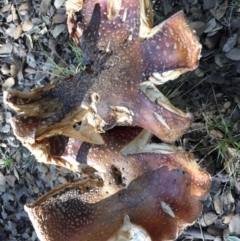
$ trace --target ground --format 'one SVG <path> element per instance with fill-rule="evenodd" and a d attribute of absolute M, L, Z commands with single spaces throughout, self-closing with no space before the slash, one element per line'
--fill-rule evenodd
<path fill-rule="evenodd" d="M 203 46 L 202 55 L 199 66 L 196 70 L 164 85 L 160 89 L 171 101 L 181 109 L 191 112 L 194 116 L 194 121 L 191 127 L 185 135 L 179 139 L 176 143 L 194 154 L 198 163 L 212 175 L 212 187 L 209 195 L 204 203 L 203 212 L 195 224 L 184 231 L 178 240 L 221 240 L 240 241 L 240 235 L 240 143 L 240 1 L 202 0 L 182 0 L 176 1 L 164 0 L 154 2 L 154 7 L 156 11 L 156 22 L 163 20 L 165 16 L 178 10 L 184 10 L 191 25 L 196 31 Z M 2 90 L 12 87 L 26 91 L 38 86 L 42 86 L 50 82 L 53 78 L 59 81 L 65 77 L 81 70 L 81 57 L 76 46 L 69 40 L 65 22 L 66 20 L 64 0 L 20 1 L 0 0 L 0 81 Z M 1 206 L 0 221 L 0 240 L 34 241 L 38 240 L 27 214 L 23 208 L 24 204 L 32 202 L 55 186 L 78 178 L 77 174 L 72 173 L 66 169 L 37 163 L 34 157 L 13 135 L 9 122 L 13 113 L 4 107 L 2 93 L 0 99 L 0 202 Z"/>

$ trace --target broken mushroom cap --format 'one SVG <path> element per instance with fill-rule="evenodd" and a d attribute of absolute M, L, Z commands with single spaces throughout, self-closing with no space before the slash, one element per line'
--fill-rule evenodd
<path fill-rule="evenodd" d="M 68 16 L 68 28 L 71 35 L 80 46 L 84 55 L 84 64 L 88 65 L 88 70 L 80 73 L 57 84 L 34 90 L 28 94 L 11 90 L 5 93 L 5 103 L 11 108 L 15 109 L 18 115 L 13 119 L 12 124 L 15 133 L 22 142 L 31 143 L 36 143 L 55 135 L 63 135 L 96 144 L 104 144 L 100 133 L 114 126 L 139 126 L 150 131 L 165 142 L 173 142 L 187 130 L 192 122 L 192 116 L 177 109 L 168 100 L 154 85 L 163 83 L 197 67 L 201 49 L 200 45 L 195 35 L 189 27 L 182 11 L 175 14 L 157 26 L 153 26 L 153 16 L 150 1 L 134 0 L 89 0 L 83 1 L 69 0 L 66 4 Z M 77 129 L 75 127 L 77 123 L 82 123 Z"/>
<path fill-rule="evenodd" d="M 43 241 L 51 240 L 66 241 L 86 241 L 141 240 L 141 237 L 154 241 L 171 240 L 175 239 L 185 227 L 193 223 L 200 214 L 202 209 L 202 202 L 205 198 L 210 188 L 210 176 L 200 168 L 194 160 L 192 154 L 165 144 L 148 144 L 150 136 L 148 132 L 133 128 L 119 127 L 108 131 L 103 137 L 106 144 L 100 146 L 78 141 L 74 142 L 69 139 L 64 146 L 55 143 L 53 152 L 62 153 L 58 156 L 67 160 L 73 159 L 84 166 L 83 170 L 89 178 L 73 183 L 68 183 L 53 189 L 34 202 L 25 206 L 39 238 Z M 135 154 L 121 155 L 120 152 L 133 151 L 135 147 Z M 138 133 L 140 134 L 133 141 L 132 138 Z M 58 136 L 53 138 L 62 138 Z"/>

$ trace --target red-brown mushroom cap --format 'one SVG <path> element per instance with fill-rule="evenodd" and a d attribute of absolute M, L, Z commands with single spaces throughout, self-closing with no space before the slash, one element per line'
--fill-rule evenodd
<path fill-rule="evenodd" d="M 22 116 L 13 120 L 16 135 L 22 140 L 29 140 L 33 143 L 57 134 L 61 134 L 101 145 L 103 141 L 99 133 L 103 132 L 110 127 L 118 125 L 139 126 L 150 131 L 164 141 L 173 142 L 187 130 L 192 121 L 192 116 L 181 111 L 172 106 L 168 99 L 161 94 L 155 85 L 163 83 L 170 79 L 174 79 L 182 73 L 192 70 L 197 67 L 201 47 L 196 37 L 188 25 L 182 11 L 178 12 L 162 23 L 154 27 L 152 26 L 153 18 L 149 1 L 128 0 L 89 0 L 83 1 L 67 0 L 68 26 L 71 35 L 81 46 L 84 56 L 84 63 L 90 65 L 90 71 L 83 72 L 58 84 L 45 88 L 38 89 L 28 95 L 15 91 L 10 91 L 5 95 L 6 104 L 15 109 Z M 74 130 L 73 126 L 79 122 L 83 122 L 78 131 Z M 27 131 L 25 123 L 31 123 L 31 131 Z M 43 115 L 37 110 L 45 110 Z"/>
<path fill-rule="evenodd" d="M 103 135 L 105 144 L 100 146 L 78 142 L 66 141 L 64 145 L 55 145 L 60 142 L 56 138 L 67 138 L 65 137 L 53 137 L 50 147 L 52 154 L 58 153 L 60 158 L 76 160 L 84 165 L 83 171 L 89 174 L 89 178 L 75 183 L 69 183 L 54 189 L 33 203 L 25 206 L 41 241 L 66 241 L 105 241 L 114 236 L 118 236 L 124 221 L 129 217 L 132 224 L 137 226 L 150 237 L 152 241 L 171 240 L 175 239 L 181 230 L 193 223 L 200 214 L 202 209 L 202 202 L 208 193 L 210 185 L 210 176 L 199 167 L 193 158 L 192 154 L 169 147 L 164 150 L 163 146 L 155 146 L 151 153 L 141 153 L 123 156 L 120 153 L 122 146 L 128 143 L 138 133 L 139 129 L 119 127 L 109 131 Z"/>

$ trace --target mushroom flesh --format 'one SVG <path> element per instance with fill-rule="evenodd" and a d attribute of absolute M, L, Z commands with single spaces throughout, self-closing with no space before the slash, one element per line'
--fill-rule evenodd
<path fill-rule="evenodd" d="M 12 90 L 5 92 L 5 103 L 19 114 L 13 118 L 12 125 L 18 138 L 24 142 L 35 143 L 51 136 L 59 134 L 96 144 L 103 144 L 103 140 L 100 134 L 115 126 L 138 126 L 148 130 L 165 142 L 173 142 L 187 130 L 192 122 L 192 116 L 174 107 L 164 95 L 155 86 L 176 78 L 181 74 L 196 69 L 200 55 L 201 47 L 196 36 L 190 28 L 182 11 L 176 13 L 163 22 L 155 26 L 153 24 L 153 13 L 150 2 L 146 0 L 88 0 L 82 1 L 68 0 L 66 6 L 68 17 L 67 22 L 69 33 L 83 53 L 83 64 L 87 65 L 87 70 L 77 74 L 59 83 L 36 89 L 29 93 Z M 73 126 L 77 123 L 81 124 L 77 131 Z"/>
<path fill-rule="evenodd" d="M 86 178 L 75 183 L 68 183 L 53 189 L 34 202 L 25 206 L 30 218 L 41 241 L 83 241 L 114 241 L 147 240 L 158 241 L 175 239 L 185 227 L 193 223 L 200 214 L 202 209 L 202 202 L 205 198 L 210 188 L 210 176 L 198 166 L 191 154 L 173 146 L 165 144 L 148 144 L 149 136 L 145 131 L 141 132 L 139 128 L 119 127 L 108 131 L 103 137 L 105 144 L 101 146 L 82 142 L 77 140 L 66 139 L 65 145 L 59 145 L 57 138 L 66 138 L 62 136 L 56 136 L 52 142 L 51 151 L 60 153 L 61 157 L 69 161 L 75 161 L 83 166 L 82 171 L 86 174 Z M 139 137 L 142 144 L 135 154 L 121 155 L 122 147 L 126 145 L 131 141 L 131 147 L 134 143 L 139 143 Z M 139 136 L 132 140 L 137 134 Z"/>

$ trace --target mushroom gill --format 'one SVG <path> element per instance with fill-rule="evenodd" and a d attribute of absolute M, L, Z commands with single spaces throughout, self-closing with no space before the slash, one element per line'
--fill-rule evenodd
<path fill-rule="evenodd" d="M 137 128 L 117 127 L 103 134 L 104 144 L 100 146 L 79 141 L 60 136 L 50 137 L 55 139 L 50 142 L 50 153 L 69 161 L 78 162 L 88 177 L 75 183 L 68 183 L 53 189 L 34 202 L 25 206 L 39 238 L 43 241 L 121 241 L 151 241 L 174 240 L 184 228 L 193 223 L 200 214 L 202 209 L 202 202 L 205 198 L 210 188 L 210 176 L 198 166 L 194 159 L 193 155 L 175 147 L 164 144 L 148 144 L 149 136 L 147 132 Z M 143 146 L 134 154 L 124 156 L 120 154 L 122 147 L 132 140 L 131 145 L 135 142 L 139 143 L 139 137 Z M 59 145 L 59 138 L 66 138 L 65 145 Z M 137 139 L 131 140 L 138 134 Z M 145 146 L 149 153 L 145 153 Z"/>
<path fill-rule="evenodd" d="M 83 51 L 84 59 L 83 63 L 88 67 L 88 71 L 82 72 L 59 83 L 34 90 L 28 94 L 12 90 L 5 93 L 5 104 L 16 110 L 18 115 L 12 121 L 16 136 L 23 142 L 37 143 L 46 138 L 59 134 L 96 144 L 103 144 L 101 133 L 113 126 L 139 126 L 150 131 L 165 142 L 173 142 L 187 130 L 192 121 L 192 116 L 177 109 L 161 93 L 155 86 L 176 78 L 181 74 L 197 68 L 201 47 L 195 35 L 189 27 L 182 11 L 175 14 L 157 26 L 153 26 L 153 13 L 149 0 L 87 0 L 83 1 L 67 0 L 66 5 L 68 17 L 67 24 L 70 35 Z M 77 123 L 81 123 L 77 131 L 74 127 Z M 30 124 L 31 128 L 25 128 Z"/>

